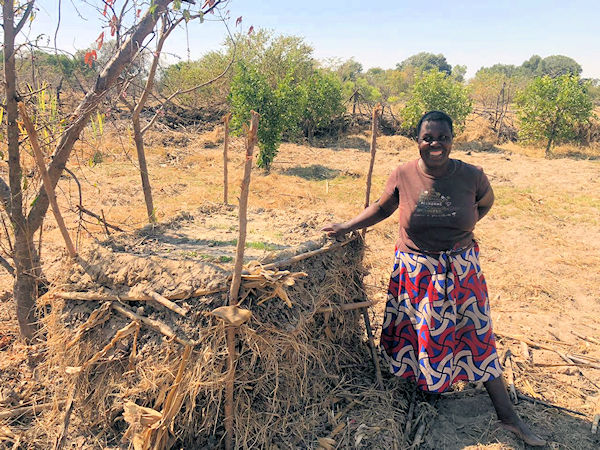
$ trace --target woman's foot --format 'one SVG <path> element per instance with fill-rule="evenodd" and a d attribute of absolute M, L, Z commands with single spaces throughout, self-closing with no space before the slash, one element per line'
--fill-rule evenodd
<path fill-rule="evenodd" d="M 531 431 L 527 425 L 521 420 L 517 418 L 515 422 L 505 422 L 501 421 L 499 422 L 503 428 L 514 433 L 526 443 L 531 446 L 546 446 L 546 441 L 541 438 Z"/>

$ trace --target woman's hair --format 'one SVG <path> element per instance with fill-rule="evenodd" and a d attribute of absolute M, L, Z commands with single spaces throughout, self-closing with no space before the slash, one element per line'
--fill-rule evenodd
<path fill-rule="evenodd" d="M 444 112 L 435 110 L 434 111 L 430 111 L 424 114 L 419 121 L 416 127 L 416 135 L 418 139 L 418 135 L 419 136 L 422 124 L 427 121 L 439 121 L 446 122 L 448 125 L 453 136 L 453 123 L 451 117 Z"/>

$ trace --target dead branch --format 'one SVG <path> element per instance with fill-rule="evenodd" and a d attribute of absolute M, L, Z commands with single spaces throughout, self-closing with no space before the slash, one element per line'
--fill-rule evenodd
<path fill-rule="evenodd" d="M 80 205 L 77 205 L 78 210 L 96 219 L 104 225 L 105 227 L 110 228 L 116 231 L 120 232 L 124 232 L 124 230 L 115 225 L 113 225 L 107 222 L 104 218 L 89 210 Z"/>
<path fill-rule="evenodd" d="M 179 343 L 184 346 L 189 345 L 194 346 L 193 342 L 181 337 L 177 336 L 173 330 L 166 324 L 158 320 L 139 315 L 119 303 L 114 302 L 110 305 L 114 310 L 134 321 L 139 321 L 150 328 Z"/>
<path fill-rule="evenodd" d="M 319 249 L 296 255 L 287 259 L 264 265 L 262 269 L 278 269 L 284 267 L 289 266 L 295 263 L 314 256 L 342 247 L 355 240 L 359 237 L 356 233 L 353 236 L 346 240 L 341 242 L 335 242 L 325 246 Z"/>
<path fill-rule="evenodd" d="M 38 141 L 37 134 L 33 123 L 29 117 L 24 104 L 20 101 L 18 105 L 20 114 L 29 137 L 30 143 L 34 153 L 35 159 L 41 174 L 45 191 L 50 203 L 58 226 L 65 242 L 67 248 L 71 257 L 75 258 L 77 253 L 67 230 L 66 226 L 59 209 L 53 184 L 46 169 L 44 158 Z"/>
<path fill-rule="evenodd" d="M 185 317 L 188 311 L 173 302 L 154 291 L 146 291 L 146 294 L 152 298 L 156 302 L 172 311 L 173 311 L 180 315 Z"/>
<path fill-rule="evenodd" d="M 55 408 L 61 408 L 65 403 L 64 399 L 63 401 L 53 402 L 34 405 L 15 408 L 10 410 L 0 411 L 0 420 L 11 418 L 19 417 L 24 415 L 35 414 Z"/>

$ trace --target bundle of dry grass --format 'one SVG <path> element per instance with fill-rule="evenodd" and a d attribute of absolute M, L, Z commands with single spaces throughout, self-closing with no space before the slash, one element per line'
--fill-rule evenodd
<path fill-rule="evenodd" d="M 42 299 L 52 309 L 44 320 L 49 350 L 40 372 L 53 400 L 67 400 L 65 410 L 56 409 L 34 419 L 27 432 L 29 442 L 55 442 L 58 447 L 70 442 L 102 448 L 133 444 L 135 449 L 168 448 L 176 444 L 185 448 L 215 448 L 224 444 L 224 386 L 228 375 L 226 329 L 234 321 L 237 332 L 234 402 L 234 448 L 333 448 L 342 443 L 359 448 L 396 448 L 402 440 L 401 422 L 407 405 L 402 385 L 391 382 L 386 391 L 374 389 L 374 373 L 359 310 L 341 306 L 364 301 L 361 239 L 355 238 L 344 243 L 310 242 L 295 248 L 280 245 L 281 251 L 263 259 L 262 263 L 247 264 L 242 281 L 239 310 L 227 310 L 226 292 L 231 268 L 224 255 L 232 240 L 196 239 L 181 237 L 199 221 L 187 216 L 143 235 L 119 237 L 84 254 L 76 264 L 64 271 L 63 282 Z M 186 246 L 186 257 L 166 245 L 167 235 L 175 230 Z M 213 224 L 230 215 L 230 210 L 212 210 Z M 218 247 L 222 254 L 198 258 L 202 249 Z M 189 249 L 193 243 L 197 248 L 193 258 Z M 281 242 L 294 241 L 291 237 L 282 236 Z"/>

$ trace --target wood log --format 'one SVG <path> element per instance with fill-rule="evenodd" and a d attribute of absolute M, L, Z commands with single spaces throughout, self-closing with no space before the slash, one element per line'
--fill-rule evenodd
<path fill-rule="evenodd" d="M 174 312 L 180 315 L 186 317 L 187 311 L 178 305 L 161 295 L 156 292 L 152 291 L 146 291 L 146 294 L 150 297 L 156 302 Z"/>
<path fill-rule="evenodd" d="M 138 315 L 123 305 L 116 302 L 112 302 L 111 306 L 114 310 L 134 321 L 138 321 L 150 328 L 183 345 L 195 345 L 195 343 L 184 338 L 177 336 L 173 330 L 167 325 L 161 321 L 144 316 Z"/>
<path fill-rule="evenodd" d="M 222 118 L 224 125 L 224 133 L 223 156 L 223 179 L 224 177 L 223 186 L 223 203 L 228 206 L 228 158 L 229 136 L 229 124 L 231 117 L 231 113 L 226 113 Z"/>

